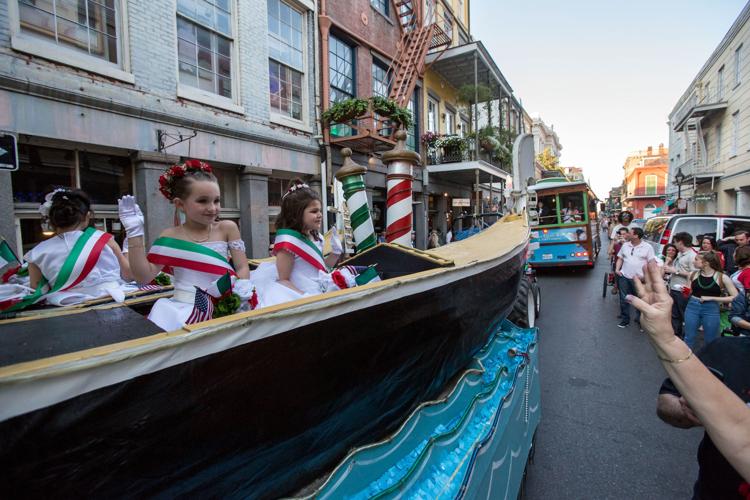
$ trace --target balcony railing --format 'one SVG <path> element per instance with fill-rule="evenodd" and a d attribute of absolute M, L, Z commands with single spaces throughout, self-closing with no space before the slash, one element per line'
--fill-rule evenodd
<path fill-rule="evenodd" d="M 704 106 L 718 105 L 727 102 L 723 93 L 719 94 L 718 89 L 711 89 L 707 92 L 703 91 L 699 93 L 699 89 L 696 89 L 683 103 L 675 115 L 675 131 L 687 120 L 697 107 Z"/>
<path fill-rule="evenodd" d="M 481 160 L 491 164 L 509 174 L 512 175 L 512 168 L 494 159 L 490 153 L 481 151 L 477 155 L 475 138 L 465 138 L 461 140 L 465 143 L 463 148 L 451 148 L 439 147 L 432 145 L 427 145 L 425 149 L 425 157 L 427 165 L 436 165 L 474 161 Z"/>
<path fill-rule="evenodd" d="M 666 193 L 666 188 L 663 186 L 660 187 L 652 188 L 643 187 L 637 188 L 629 194 L 629 197 L 639 197 L 660 196 L 664 196 Z"/>

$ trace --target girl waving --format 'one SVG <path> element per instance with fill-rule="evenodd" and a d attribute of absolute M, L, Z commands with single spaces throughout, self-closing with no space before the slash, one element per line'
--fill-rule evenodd
<path fill-rule="evenodd" d="M 144 245 L 144 225 L 143 216 L 133 196 L 125 196 L 119 202 L 120 218 L 127 232 L 129 244 L 128 257 L 133 274 L 139 283 L 148 283 L 165 267 L 170 268 L 174 276 L 175 295 L 169 299 L 159 299 L 154 305 L 148 318 L 166 331 L 174 330 L 182 327 L 191 315 L 195 302 L 195 287 L 205 289 L 226 273 L 247 281 L 249 273 L 245 247 L 236 224 L 231 221 L 216 221 L 221 209 L 219 185 L 209 164 L 195 160 L 188 160 L 183 164 L 170 167 L 160 178 L 160 190 L 185 216 L 185 222 L 177 226 L 164 230 L 147 255 Z M 231 255 L 233 266 L 226 258 Z"/>

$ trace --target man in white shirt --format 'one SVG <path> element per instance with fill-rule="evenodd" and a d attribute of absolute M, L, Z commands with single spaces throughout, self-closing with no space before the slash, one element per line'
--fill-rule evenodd
<path fill-rule="evenodd" d="M 623 328 L 628 327 L 630 320 L 630 305 L 625 299 L 627 295 L 635 295 L 636 293 L 633 281 L 636 277 L 642 278 L 644 274 L 643 268 L 648 262 L 656 259 L 652 246 L 642 241 L 644 233 L 640 227 L 632 227 L 630 231 L 630 239 L 623 244 L 618 254 L 615 270 L 617 277 L 620 299 L 621 320 L 617 327 Z M 640 327 L 640 311 L 636 310 L 635 321 Z"/>
<path fill-rule="evenodd" d="M 684 334 L 683 330 L 684 314 L 689 298 L 683 294 L 683 289 L 689 285 L 688 281 L 691 273 L 697 270 L 694 265 L 694 261 L 696 253 L 692 246 L 693 238 L 688 232 L 680 232 L 673 235 L 672 242 L 677 249 L 678 253 L 674 261 L 671 266 L 665 266 L 665 272 L 671 273 L 669 284 L 670 292 L 673 302 L 671 319 L 674 332 L 678 337 L 682 338 Z"/>
<path fill-rule="evenodd" d="M 608 255 L 614 256 L 614 247 L 616 238 L 620 229 L 624 227 L 630 229 L 633 218 L 633 214 L 628 211 L 624 211 L 619 214 L 618 219 L 618 224 L 614 225 L 611 232 L 610 237 L 610 244 L 608 250 Z"/>

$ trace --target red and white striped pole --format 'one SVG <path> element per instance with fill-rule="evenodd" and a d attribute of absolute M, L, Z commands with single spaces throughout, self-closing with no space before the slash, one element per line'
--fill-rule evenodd
<path fill-rule="evenodd" d="M 408 134 L 402 129 L 396 132 L 397 144 L 394 149 L 383 154 L 383 161 L 387 166 L 387 188 L 386 237 L 387 242 L 400 244 L 411 247 L 412 243 L 411 235 L 412 227 L 412 193 L 413 167 L 422 163 L 419 154 L 406 148 L 405 141 Z"/>

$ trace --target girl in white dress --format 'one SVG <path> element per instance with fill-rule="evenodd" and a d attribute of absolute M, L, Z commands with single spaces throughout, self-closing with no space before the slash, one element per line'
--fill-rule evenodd
<path fill-rule="evenodd" d="M 294 179 L 281 201 L 281 210 L 276 220 L 277 231 L 272 254 L 276 256 L 276 263 L 263 263 L 253 274 L 253 280 L 261 291 L 260 306 L 265 307 L 332 290 L 329 270 L 338 260 L 343 251 L 340 241 L 337 237 L 332 238 L 332 251 L 327 257 L 323 257 L 323 241 L 319 233 L 323 219 L 322 205 L 318 194 L 299 179 Z"/>
<path fill-rule="evenodd" d="M 234 283 L 234 292 L 246 301 L 252 293 L 252 287 L 248 280 L 249 270 L 244 243 L 241 239 L 237 225 L 231 221 L 215 222 L 220 213 L 220 191 L 218 183 L 209 164 L 190 159 L 185 164 L 170 167 L 160 179 L 160 191 L 186 216 L 183 224 L 164 230 L 147 255 L 144 246 L 144 225 L 143 216 L 133 196 L 126 196 L 119 200 L 119 215 L 128 235 L 129 247 L 128 258 L 136 280 L 140 283 L 148 283 L 166 267 L 174 277 L 173 283 L 175 292 L 172 298 L 158 300 L 153 307 L 148 318 L 166 331 L 178 330 L 185 324 L 192 312 L 195 302 L 195 288 L 207 289 L 214 282 L 228 272 L 239 279 Z M 233 260 L 231 265 L 228 260 L 228 255 Z"/>
<path fill-rule="evenodd" d="M 85 192 L 75 189 L 58 189 L 48 195 L 40 210 L 46 222 L 54 231 L 54 236 L 40 243 L 23 257 L 28 263 L 30 286 L 36 293 L 36 298 L 28 297 L 25 305 L 17 304 L 14 309 L 20 309 L 34 303 L 44 301 L 49 305 L 66 306 L 109 295 L 118 302 L 123 301 L 125 292 L 136 289 L 122 281 L 131 279 L 129 265 L 112 235 L 89 227 L 92 215 L 90 199 Z"/>

